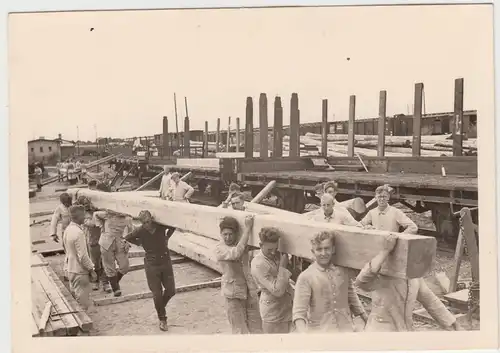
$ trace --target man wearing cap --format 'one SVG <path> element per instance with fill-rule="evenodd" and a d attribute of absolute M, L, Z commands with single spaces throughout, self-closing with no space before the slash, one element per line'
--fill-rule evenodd
<path fill-rule="evenodd" d="M 307 216 L 308 219 L 318 222 L 323 222 L 332 223 L 350 226 L 354 226 L 361 227 L 360 223 L 355 220 L 347 209 L 344 207 L 337 205 L 333 196 L 328 193 L 324 193 L 321 197 L 321 208 L 317 210 L 310 212 Z"/>
<path fill-rule="evenodd" d="M 194 192 L 194 189 L 188 184 L 180 179 L 180 174 L 176 172 L 172 174 L 170 186 L 170 197 L 172 201 L 181 202 L 189 202 L 190 199 Z"/>
<path fill-rule="evenodd" d="M 168 248 L 168 241 L 174 232 L 176 228 L 167 227 L 155 222 L 150 212 L 146 210 L 142 210 L 138 217 L 142 225 L 126 235 L 125 240 L 134 244 L 142 246 L 145 251 L 145 256 L 144 260 L 146 277 L 148 285 L 153 295 L 153 301 L 159 320 L 159 327 L 163 332 L 168 330 L 167 324 L 166 307 L 171 298 L 175 295 L 175 283 L 174 276 L 170 254 Z"/>

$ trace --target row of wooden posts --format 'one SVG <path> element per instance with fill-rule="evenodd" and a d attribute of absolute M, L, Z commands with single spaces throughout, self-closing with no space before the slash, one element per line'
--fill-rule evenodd
<path fill-rule="evenodd" d="M 462 156 L 463 126 L 463 98 L 464 82 L 463 78 L 457 78 L 455 82 L 453 129 L 453 156 Z M 414 93 L 413 135 L 412 148 L 412 156 L 417 157 L 421 156 L 421 130 L 423 95 L 424 83 L 416 83 Z M 300 156 L 300 115 L 298 94 L 293 92 L 290 102 L 290 124 L 289 157 L 294 158 Z M 268 131 L 268 101 L 265 93 L 261 93 L 259 99 L 259 142 L 260 158 L 269 158 L 268 133 L 262 133 Z M 274 101 L 274 115 L 272 157 L 283 157 L 283 111 L 281 98 L 277 96 Z M 252 158 L 254 149 L 254 106 L 252 97 L 247 97 L 246 106 L 244 149 L 246 158 Z M 382 158 L 385 154 L 385 138 L 387 127 L 386 107 L 387 91 L 381 90 L 379 98 L 378 131 L 378 140 L 377 155 Z M 354 157 L 355 137 L 354 130 L 356 102 L 356 95 L 351 95 L 349 101 L 348 140 L 348 157 Z M 327 156 L 328 114 L 328 99 L 322 99 L 322 136 L 321 155 Z M 190 157 L 190 128 L 189 117 L 185 117 L 184 126 L 183 157 Z M 168 136 L 168 117 L 163 117 L 163 156 L 170 156 Z M 208 157 L 208 121 L 205 121 L 205 126 L 203 140 L 203 156 Z M 240 148 L 240 119 L 236 117 L 236 131 L 235 135 L 236 153 Z M 221 141 L 220 117 L 217 121 L 216 140 L 216 151 L 221 152 L 219 148 Z M 229 152 L 231 137 L 231 117 L 229 117 L 227 134 L 226 151 Z"/>

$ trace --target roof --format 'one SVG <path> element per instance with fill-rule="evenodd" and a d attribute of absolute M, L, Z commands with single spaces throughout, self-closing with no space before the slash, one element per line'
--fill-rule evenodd
<path fill-rule="evenodd" d="M 75 143 L 72 141 L 62 139 L 56 138 L 58 139 L 54 139 L 38 138 L 40 139 L 36 139 L 28 141 L 28 144 L 31 143 L 42 141 L 58 143 L 62 146 L 60 147 L 70 147 L 75 146 Z"/>

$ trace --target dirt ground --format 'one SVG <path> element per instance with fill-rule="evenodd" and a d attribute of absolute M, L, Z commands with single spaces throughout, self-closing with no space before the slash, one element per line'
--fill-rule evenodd
<path fill-rule="evenodd" d="M 144 299 L 115 304 L 92 307 L 88 313 L 94 324 L 92 335 L 118 335 L 179 334 L 199 334 L 230 333 L 229 326 L 224 309 L 224 301 L 220 294 L 220 289 L 205 289 L 184 293 L 177 294 L 167 306 L 167 313 L 169 320 L 169 332 L 160 332 L 152 299 Z M 219 277 L 218 274 L 194 262 L 186 262 L 174 265 L 176 285 L 179 286 L 204 282 Z M 30 200 L 30 213 L 53 210 L 58 205 L 58 194 L 54 193 L 56 188 L 61 188 L 61 185 L 49 185 L 35 198 Z M 426 279 L 432 289 L 438 293 L 439 289 L 433 275 L 438 272 L 444 271 L 450 278 L 453 267 L 453 253 L 438 251 L 432 272 Z M 129 273 L 125 276 L 121 283 L 124 294 L 128 294 L 148 291 L 144 270 L 137 270 Z M 42 239 L 46 241 L 45 247 L 60 246 L 49 239 L 49 222 L 30 227 L 31 241 Z M 62 277 L 62 269 L 63 255 L 45 257 L 53 269 Z M 469 262 L 464 261 L 461 268 L 459 280 L 467 281 L 471 278 Z M 439 330 L 436 326 L 420 322 L 415 322 L 416 331 Z M 96 291 L 91 294 L 95 298 L 103 298 L 107 296 L 101 291 Z M 31 218 L 30 222 L 50 219 L 50 215 Z M 420 226 L 419 216 L 410 215 Z M 141 259 L 130 259 L 135 263 Z"/>

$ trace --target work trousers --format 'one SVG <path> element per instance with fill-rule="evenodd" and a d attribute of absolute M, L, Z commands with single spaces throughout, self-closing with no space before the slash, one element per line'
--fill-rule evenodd
<path fill-rule="evenodd" d="M 90 307 L 90 295 L 91 291 L 90 274 L 83 274 L 69 273 L 68 276 L 71 291 L 75 298 L 85 311 Z"/>
<path fill-rule="evenodd" d="M 258 298 L 248 295 L 247 299 L 225 298 L 227 314 L 230 325 L 231 326 L 232 334 L 250 334 L 248 333 L 257 334 L 262 333 L 262 323 L 259 310 Z"/>
<path fill-rule="evenodd" d="M 147 255 L 144 260 L 146 277 L 149 288 L 153 294 L 153 298 L 154 304 L 159 320 L 166 320 L 166 306 L 171 298 L 174 296 L 176 291 L 175 286 L 175 282 L 172 264 L 169 253 L 152 257 Z"/>
<path fill-rule="evenodd" d="M 268 334 L 286 334 L 292 332 L 293 325 L 291 321 L 287 322 L 278 322 L 274 323 L 264 322 L 263 320 L 262 325 L 263 333 Z"/>
<path fill-rule="evenodd" d="M 128 253 L 125 246 L 126 246 L 124 241 L 119 241 L 115 240 L 107 250 L 100 246 L 102 263 L 104 268 L 104 272 L 108 278 L 113 277 L 117 275 L 116 262 L 118 265 L 118 272 L 124 275 L 128 272 L 129 268 L 129 264 Z"/>
<path fill-rule="evenodd" d="M 95 271 L 97 275 L 96 283 L 100 281 L 99 280 L 103 283 L 108 283 L 107 278 L 104 274 L 104 272 L 101 255 L 101 250 L 100 246 L 98 244 L 94 245 L 90 245 L 89 247 L 89 251 L 91 259 L 95 267 Z"/>

